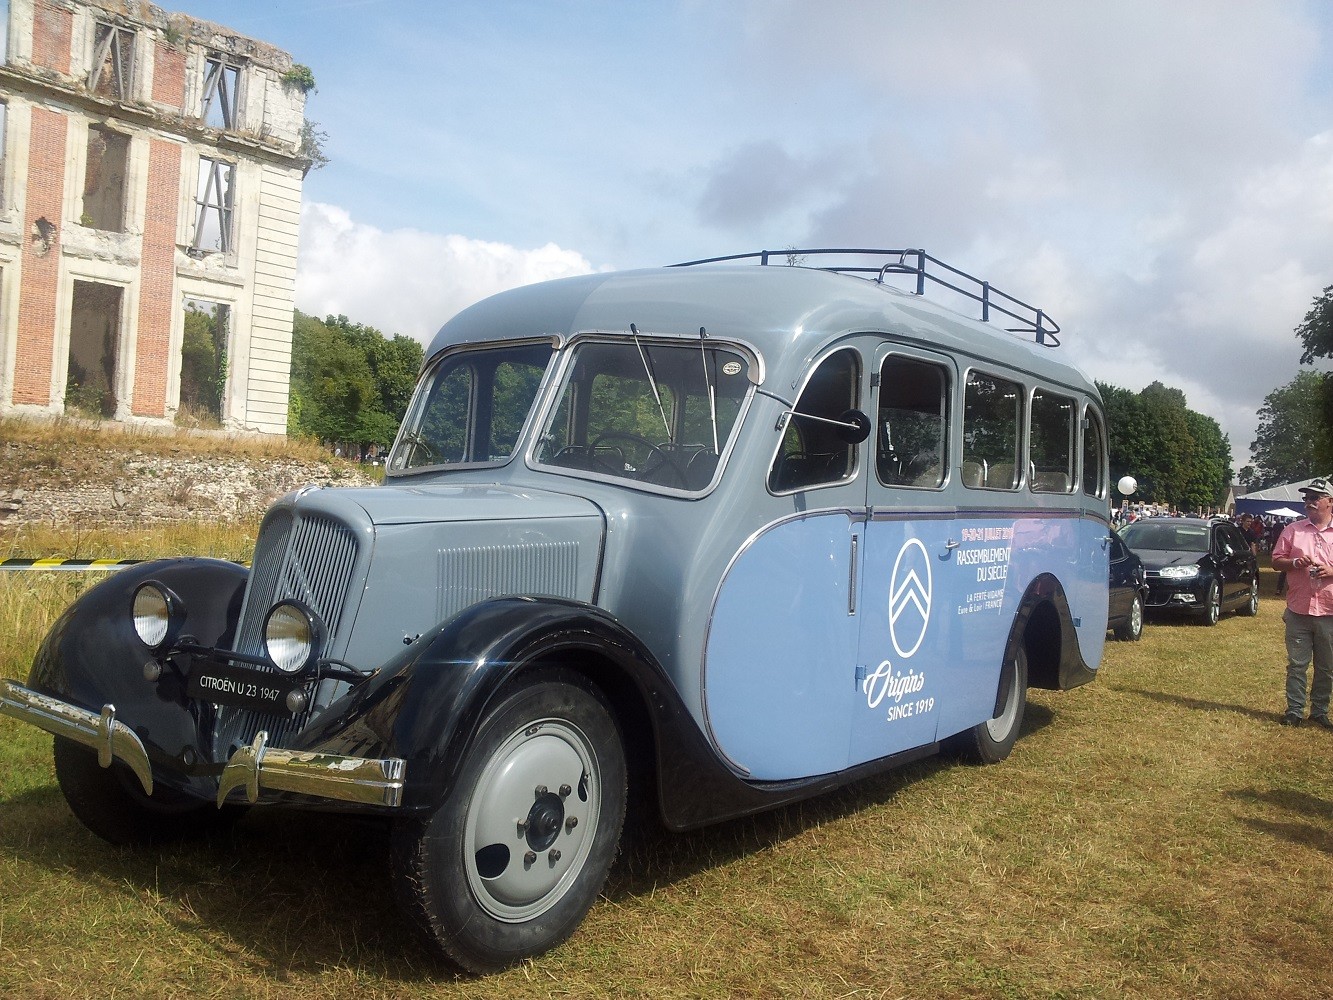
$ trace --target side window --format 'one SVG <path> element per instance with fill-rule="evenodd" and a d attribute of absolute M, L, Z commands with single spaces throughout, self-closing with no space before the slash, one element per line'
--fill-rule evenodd
<path fill-rule="evenodd" d="M 239 124 L 240 87 L 242 64 L 219 53 L 209 53 L 205 62 L 205 76 L 202 100 L 201 115 L 207 125 L 221 129 L 236 129 Z"/>
<path fill-rule="evenodd" d="M 968 377 L 964 398 L 962 479 L 966 487 L 1016 490 L 1020 477 L 1020 433 L 1022 425 L 1022 386 L 1016 382 L 973 371 Z"/>
<path fill-rule="evenodd" d="M 1100 414 L 1090 406 L 1086 409 L 1084 422 L 1082 467 L 1083 471 L 1083 492 L 1089 496 L 1102 497 L 1106 495 L 1106 441 Z"/>
<path fill-rule="evenodd" d="M 781 447 L 768 478 L 769 489 L 775 492 L 786 492 L 834 483 L 850 478 L 854 471 L 855 446 L 840 440 L 837 426 L 823 421 L 838 421 L 847 410 L 857 407 L 859 400 L 860 365 L 857 353 L 849 348 L 832 353 L 819 365 L 802 392 L 787 422 Z"/>
<path fill-rule="evenodd" d="M 928 488 L 938 487 L 943 481 L 946 457 L 949 382 L 946 370 L 939 365 L 905 357 L 889 356 L 881 366 L 877 421 L 876 470 L 880 481 L 886 485 Z"/>
<path fill-rule="evenodd" d="M 233 183 L 235 164 L 200 156 L 196 203 L 196 226 L 191 246 L 194 251 L 230 253 L 232 247 L 232 220 L 234 201 Z"/>
<path fill-rule="evenodd" d="M 87 85 L 90 92 L 126 102 L 132 98 L 132 86 L 134 66 L 134 32 L 128 28 L 98 22 L 95 30 L 93 55 Z"/>
<path fill-rule="evenodd" d="M 1032 396 L 1029 438 L 1030 484 L 1032 491 L 1067 494 L 1072 491 L 1075 483 L 1076 421 L 1077 408 L 1073 399 L 1037 389 Z"/>

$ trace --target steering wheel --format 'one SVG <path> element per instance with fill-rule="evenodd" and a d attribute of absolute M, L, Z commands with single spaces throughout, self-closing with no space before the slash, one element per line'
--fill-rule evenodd
<path fill-rule="evenodd" d="M 651 480 L 653 476 L 664 468 L 669 468 L 682 488 L 687 485 L 685 474 L 662 447 L 639 435 L 629 432 L 610 430 L 603 433 L 593 440 L 589 446 L 591 460 L 618 475 L 624 475 L 624 469 L 612 469 L 604 462 L 597 458 L 596 452 L 599 446 L 609 440 L 625 441 L 641 447 L 647 450 L 647 462 L 644 468 L 637 470 L 637 478 L 642 481 Z"/>

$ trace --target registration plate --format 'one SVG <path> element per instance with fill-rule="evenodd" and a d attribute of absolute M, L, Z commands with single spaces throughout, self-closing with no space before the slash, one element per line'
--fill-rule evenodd
<path fill-rule="evenodd" d="M 286 704 L 287 694 L 303 685 L 298 679 L 241 665 L 208 662 L 194 664 L 190 670 L 187 693 L 190 697 L 222 705 L 245 708 L 259 713 L 292 715 Z"/>

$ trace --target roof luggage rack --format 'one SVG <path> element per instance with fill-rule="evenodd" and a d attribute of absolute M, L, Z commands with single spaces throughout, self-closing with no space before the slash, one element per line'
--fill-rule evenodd
<path fill-rule="evenodd" d="M 993 287 L 989 283 L 964 272 L 918 249 L 789 248 L 782 250 L 769 250 L 686 261 L 670 266 L 683 267 L 714 263 L 753 261 L 766 266 L 775 258 L 778 264 L 790 266 L 815 266 L 827 271 L 850 274 L 883 284 L 887 275 L 915 276 L 915 294 L 924 295 L 927 281 L 941 286 L 981 305 L 981 321 L 990 322 L 992 311 L 1008 318 L 1019 325 L 1005 328 L 1006 332 L 1030 335 L 1039 346 L 1060 347 L 1060 327 L 1042 310 Z M 881 258 L 883 264 L 854 264 L 806 265 L 807 257 L 833 255 Z"/>

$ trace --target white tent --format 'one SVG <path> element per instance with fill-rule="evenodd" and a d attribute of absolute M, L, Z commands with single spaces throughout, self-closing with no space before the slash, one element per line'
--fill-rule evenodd
<path fill-rule="evenodd" d="M 1236 497 L 1235 503 L 1237 513 L 1248 513 L 1253 515 L 1270 513 L 1276 516 L 1303 516 L 1304 500 L 1300 492 L 1301 488 L 1309 484 L 1312 478 L 1278 486 Z M 1279 514 L 1274 508 L 1286 507 L 1291 513 Z"/>

